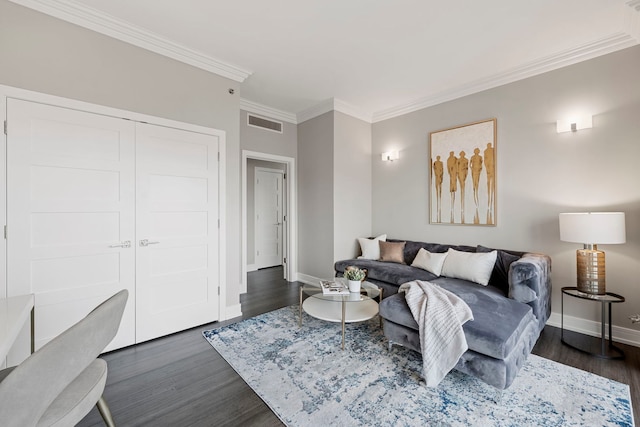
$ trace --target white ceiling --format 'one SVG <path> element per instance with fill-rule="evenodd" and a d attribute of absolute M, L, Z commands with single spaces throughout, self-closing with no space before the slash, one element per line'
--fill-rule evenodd
<path fill-rule="evenodd" d="M 296 122 L 333 108 L 370 121 L 377 121 L 632 46 L 640 42 L 640 0 L 543 0 L 525 1 L 503 0 L 271 0 L 180 0 L 11 0 L 18 3 L 242 82 L 241 96 L 247 109 L 257 109 Z"/>

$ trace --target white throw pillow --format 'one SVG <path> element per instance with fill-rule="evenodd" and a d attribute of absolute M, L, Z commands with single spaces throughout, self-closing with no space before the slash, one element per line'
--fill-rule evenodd
<path fill-rule="evenodd" d="M 441 275 L 448 277 L 464 279 L 486 286 L 491 276 L 497 257 L 497 251 L 493 251 L 486 253 L 474 253 L 458 251 L 450 248 L 441 271 Z"/>
<path fill-rule="evenodd" d="M 361 248 L 362 255 L 357 258 L 359 259 L 364 259 L 377 260 L 380 258 L 380 254 L 379 241 L 386 241 L 386 234 L 384 234 L 379 236 L 374 239 L 362 238 L 358 238 L 359 243 Z"/>
<path fill-rule="evenodd" d="M 421 248 L 415 258 L 411 266 L 423 269 L 428 271 L 438 276 L 440 276 L 442 268 L 448 253 L 432 253 L 423 248 Z"/>

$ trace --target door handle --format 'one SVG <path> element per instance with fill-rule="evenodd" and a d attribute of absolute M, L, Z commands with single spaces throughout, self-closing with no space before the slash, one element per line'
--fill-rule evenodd
<path fill-rule="evenodd" d="M 151 245 L 158 244 L 161 242 L 157 241 L 150 241 L 147 239 L 141 239 L 139 243 L 139 244 L 141 247 L 145 247 Z"/>
<path fill-rule="evenodd" d="M 118 243 L 120 244 L 109 245 L 109 248 L 130 248 L 131 246 L 131 241 L 127 240 L 125 241 Z"/>

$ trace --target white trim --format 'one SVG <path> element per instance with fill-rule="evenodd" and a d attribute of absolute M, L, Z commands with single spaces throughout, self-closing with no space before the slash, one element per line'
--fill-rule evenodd
<path fill-rule="evenodd" d="M 314 285 L 318 285 L 319 287 L 319 283 L 321 279 L 310 275 L 303 274 L 298 272 L 297 275 L 297 281 L 307 284 Z"/>
<path fill-rule="evenodd" d="M 373 114 L 366 112 L 359 108 L 339 99 L 334 98 L 330 98 L 297 114 L 297 122 L 301 123 L 331 111 L 338 111 L 364 121 L 368 123 L 372 123 Z"/>
<path fill-rule="evenodd" d="M 625 11 L 626 12 L 625 19 L 625 25 L 627 29 L 626 31 L 640 43 L 640 0 L 630 0 L 626 2 L 627 7 Z"/>
<path fill-rule="evenodd" d="M 53 106 L 56 106 L 118 118 L 123 118 L 136 121 L 200 133 L 210 135 L 219 136 L 227 133 L 224 131 L 193 124 L 135 112 L 122 109 L 114 108 L 47 94 L 3 85 L 0 84 L 0 97 L 4 96 Z"/>
<path fill-rule="evenodd" d="M 247 264 L 246 268 L 248 273 L 249 272 L 257 271 L 258 269 L 256 264 Z"/>
<path fill-rule="evenodd" d="M 220 221 L 219 238 L 219 282 L 220 286 L 219 305 L 219 320 L 225 320 L 229 313 L 226 303 L 227 284 L 226 279 L 226 198 L 226 131 L 220 130 L 129 111 L 70 99 L 3 85 L 0 85 L 0 101 L 2 105 L 0 109 L 2 120 L 6 119 L 6 110 L 7 98 L 12 98 L 70 109 L 141 122 L 215 136 L 219 137 L 219 151 L 220 155 L 219 170 L 219 217 Z M 0 294 L 6 294 L 6 271 L 5 269 L 4 283 L 0 288 Z M 4 179 L 4 186 L 6 191 L 6 175 Z M 6 264 L 6 255 L 3 262 Z M 12 125 L 8 123 L 9 130 Z M 6 209 L 2 211 L 6 213 Z"/>
<path fill-rule="evenodd" d="M 7 225 L 7 200 L 6 196 L 7 192 L 7 140 L 4 131 L 4 122 L 7 118 L 7 99 L 3 96 L 2 86 L 0 86 L 0 123 L 0 136 L 0 142 L 2 142 L 2 148 L 0 151 L 0 227 Z M 6 298 L 8 294 L 7 283 L 7 239 L 3 238 L 0 247 L 0 298 Z M 5 360 L 0 359 L 0 367 L 6 361 L 6 357 Z"/>
<path fill-rule="evenodd" d="M 536 61 L 494 75 L 479 79 L 452 89 L 419 99 L 411 103 L 379 111 L 373 114 L 373 123 L 393 118 L 482 91 L 500 86 L 574 64 L 638 44 L 638 40 L 628 34 L 620 32 L 557 54 L 551 55 Z"/>
<path fill-rule="evenodd" d="M 241 305 L 239 304 L 235 304 L 237 305 L 229 306 L 227 308 L 227 317 L 223 320 L 229 320 L 234 318 L 241 317 L 242 315 Z"/>
<path fill-rule="evenodd" d="M 289 123 L 296 124 L 298 123 L 295 113 L 288 112 L 271 107 L 261 104 L 242 98 L 240 98 L 240 109 L 246 111 L 246 112 L 265 116 L 263 117 L 271 120 L 276 119 L 284 121 Z"/>
<path fill-rule="evenodd" d="M 157 34 L 94 9 L 74 0 L 9 0 L 15 3 L 111 37 L 130 44 L 236 81 L 241 83 L 253 72 L 225 62 L 177 43 Z"/>
<path fill-rule="evenodd" d="M 246 206 L 247 194 L 247 159 L 252 159 L 269 161 L 281 163 L 285 163 L 287 176 L 286 182 L 288 199 L 287 204 L 287 257 L 286 272 L 288 282 L 297 281 L 297 177 L 295 158 L 246 150 L 242 150 L 241 175 L 241 239 L 242 243 L 241 252 L 241 281 L 239 289 L 241 294 L 247 293 L 247 271 L 248 271 L 246 250 L 247 246 L 247 210 Z"/>
<path fill-rule="evenodd" d="M 330 98 L 314 106 L 309 108 L 302 111 L 297 114 L 297 120 L 298 124 L 319 116 L 326 113 L 334 110 L 334 105 L 333 98 Z"/>
<path fill-rule="evenodd" d="M 366 122 L 367 123 L 372 123 L 373 114 L 365 111 L 360 108 L 347 103 L 347 102 L 334 98 L 334 110 L 348 115 Z"/>
<path fill-rule="evenodd" d="M 564 329 L 596 337 L 600 337 L 601 329 L 601 323 L 595 321 L 579 318 L 572 316 L 564 315 Z M 612 325 L 612 332 L 614 341 L 638 347 L 640 347 L 640 331 L 633 329 Z M 560 313 L 552 312 L 547 324 L 548 325 L 561 328 L 561 317 Z"/>
<path fill-rule="evenodd" d="M 218 260 L 220 270 L 218 276 L 219 282 L 219 319 L 224 320 L 234 316 L 234 311 L 229 308 L 226 301 L 227 295 L 226 265 L 227 261 L 227 241 L 226 237 L 227 233 L 226 218 L 226 202 L 227 198 L 226 191 L 226 133 L 222 132 L 220 139 L 219 148 L 218 177 L 219 177 L 218 188 L 218 215 L 220 223 L 218 230 Z"/>

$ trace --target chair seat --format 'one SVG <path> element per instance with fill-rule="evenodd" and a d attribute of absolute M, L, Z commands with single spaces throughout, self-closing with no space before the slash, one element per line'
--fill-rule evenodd
<path fill-rule="evenodd" d="M 107 363 L 101 359 L 96 359 L 72 382 L 62 392 L 47 409 L 37 424 L 38 427 L 58 427 L 75 425 L 85 417 L 90 411 L 103 393 L 105 387 L 107 375 Z"/>
<path fill-rule="evenodd" d="M 7 368 L 2 370 L 0 370 L 0 383 L 15 369 L 15 365 L 14 367 Z"/>

